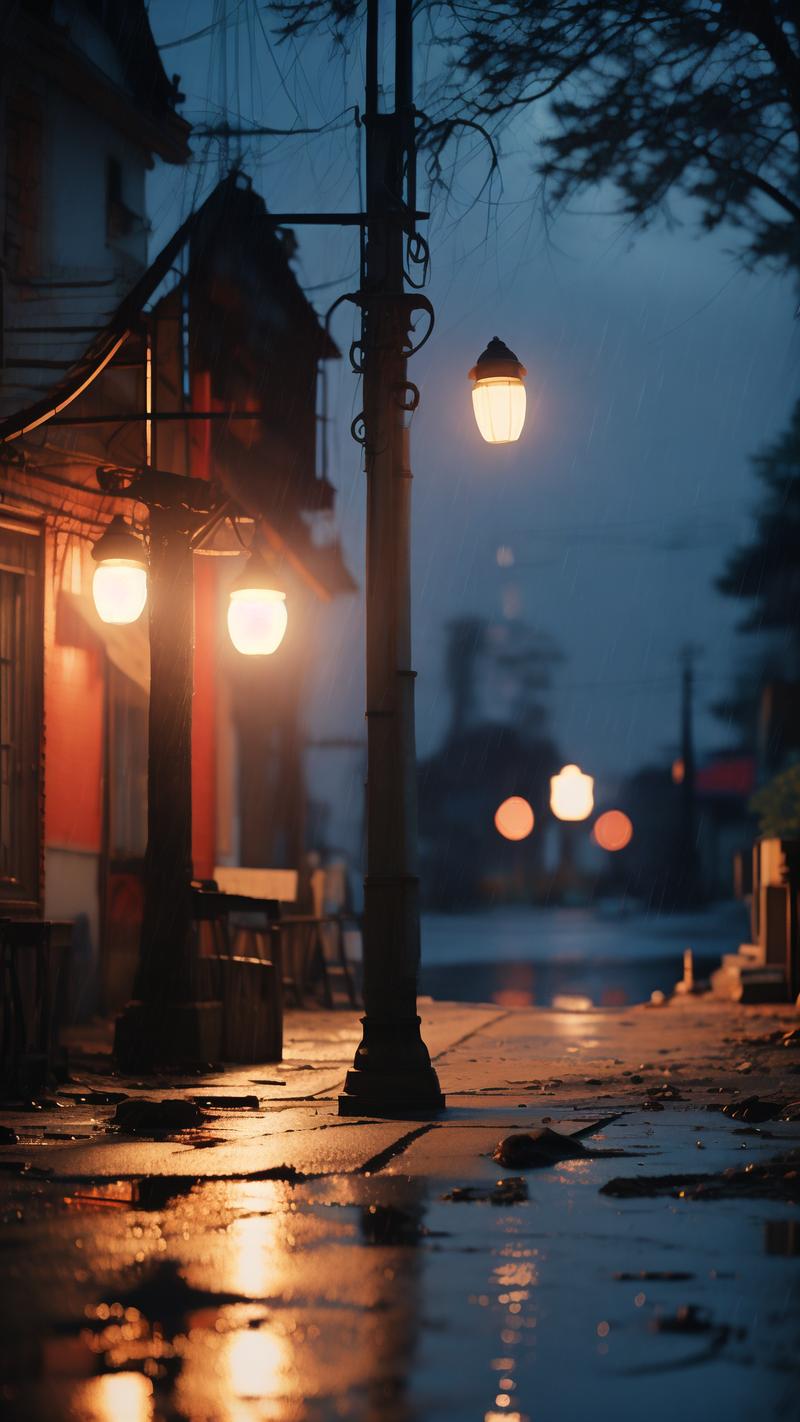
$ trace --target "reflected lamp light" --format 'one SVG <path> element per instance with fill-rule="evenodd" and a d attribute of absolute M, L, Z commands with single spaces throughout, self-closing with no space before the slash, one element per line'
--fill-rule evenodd
<path fill-rule="evenodd" d="M 583 773 L 577 765 L 570 764 L 563 767 L 559 773 L 551 778 L 550 806 L 553 813 L 559 820 L 576 822 L 587 819 L 591 813 L 594 805 L 594 779 L 590 775 Z"/>
<path fill-rule="evenodd" d="M 104 623 L 122 625 L 133 623 L 140 617 L 147 601 L 147 561 L 144 543 L 132 531 L 121 515 L 115 515 L 101 536 L 92 547 L 92 557 L 96 564 L 92 580 L 92 592 L 94 604 L 99 617 Z"/>
<path fill-rule="evenodd" d="M 261 656 L 274 654 L 283 640 L 288 621 L 285 593 L 275 588 L 275 576 L 266 559 L 261 554 L 250 552 L 243 571 L 230 588 L 227 621 L 230 638 L 237 651 L 246 656 Z"/>
<path fill-rule="evenodd" d="M 524 425 L 526 410 L 526 395 L 524 379 L 527 372 L 514 353 L 500 340 L 494 336 L 469 373 L 469 378 L 473 381 L 472 398 L 474 414 L 481 435 L 486 442 L 494 444 L 506 444 L 519 440 Z"/>

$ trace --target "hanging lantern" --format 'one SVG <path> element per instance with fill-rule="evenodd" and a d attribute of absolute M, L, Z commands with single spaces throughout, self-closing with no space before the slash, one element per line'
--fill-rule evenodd
<path fill-rule="evenodd" d="M 95 607 L 102 621 L 109 624 L 130 624 L 137 620 L 145 607 L 147 596 L 147 560 L 143 543 L 131 530 L 121 515 L 115 515 L 92 549 L 92 556 L 97 565 L 92 578 L 92 590 Z"/>
<path fill-rule="evenodd" d="M 473 382 L 472 398 L 475 417 L 481 435 L 486 442 L 497 444 L 511 443 L 519 439 L 524 425 L 526 410 L 526 393 L 523 381 L 527 372 L 514 353 L 495 336 L 489 343 L 468 375 Z"/>
<path fill-rule="evenodd" d="M 250 553 L 242 573 L 230 588 L 227 621 L 229 634 L 235 648 L 244 655 L 269 655 L 275 652 L 283 640 L 288 620 L 285 594 L 274 587 L 275 577 L 264 557 L 257 553 Z"/>
<path fill-rule="evenodd" d="M 558 818 L 565 821 L 583 821 L 591 814 L 594 803 L 593 787 L 594 783 L 593 777 L 583 773 L 577 765 L 571 764 L 564 767 L 558 775 L 551 777 L 551 790 L 550 803 L 553 814 Z"/>

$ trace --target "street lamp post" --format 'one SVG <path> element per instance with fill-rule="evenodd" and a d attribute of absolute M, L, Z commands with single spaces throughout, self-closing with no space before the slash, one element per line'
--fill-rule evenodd
<path fill-rule="evenodd" d="M 367 870 L 365 879 L 363 1036 L 339 1101 L 340 1113 L 397 1116 L 436 1113 L 445 1101 L 421 1034 L 416 1002 L 420 945 L 413 671 L 411 667 L 410 474 L 407 414 L 417 405 L 418 391 L 406 378 L 414 313 L 433 310 L 424 296 L 405 290 L 405 264 L 411 257 L 416 211 L 412 43 L 412 0 L 395 0 L 395 107 L 391 113 L 378 110 L 379 0 L 367 0 L 365 131 L 367 136 L 366 213 L 351 214 L 270 214 L 275 225 L 305 223 L 359 226 L 364 234 L 361 290 L 347 295 L 362 313 L 363 437 L 367 481 L 366 668 L 368 748 L 367 825 Z M 172 881 L 163 881 L 156 854 L 148 851 L 145 893 L 152 898 L 152 923 L 145 912 L 152 950 L 143 955 L 138 982 L 148 994 L 148 1002 L 131 1004 L 118 1025 L 117 1044 L 132 1047 L 125 1059 L 134 1061 L 138 1027 L 149 1027 L 165 1046 L 168 1020 L 180 1023 L 181 1011 L 169 1013 L 159 987 L 158 955 L 168 951 L 175 959 L 166 982 L 177 1010 L 191 993 L 187 926 L 190 910 L 189 872 L 190 778 L 186 772 L 191 723 L 185 688 L 191 685 L 182 657 L 176 658 L 171 694 L 151 705 L 150 722 L 163 735 L 163 719 L 173 719 L 173 749 L 185 789 L 171 807 L 158 794 L 149 812 L 149 828 L 156 844 L 169 845 Z M 161 621 L 154 583 L 159 565 L 151 553 L 151 637 L 170 639 Z M 182 614 L 187 589 L 181 583 L 176 611 L 184 628 L 185 647 L 191 648 L 190 626 Z M 171 681 L 167 662 L 153 659 L 161 669 L 165 688 Z M 282 613 L 273 606 L 270 618 L 276 628 Z M 155 768 L 151 759 L 149 784 L 152 788 Z M 167 818 L 159 825 L 159 805 Z"/>
<path fill-rule="evenodd" d="M 367 856 L 364 915 L 364 1032 L 339 1102 L 340 1114 L 426 1115 L 444 1108 L 444 1100 L 421 1033 L 416 1001 L 420 948 L 414 701 L 414 673 L 411 668 L 410 553 L 410 511 L 411 477 L 406 411 L 413 406 L 415 391 L 407 382 L 408 335 L 414 300 L 404 294 L 404 261 L 409 209 L 414 206 L 415 122 L 412 92 L 412 0 L 395 0 L 395 107 L 392 113 L 378 112 L 378 0 L 368 0 L 366 46 L 367 221 L 363 287 L 361 291 L 364 387 L 363 426 L 367 483 L 366 658 L 368 754 L 367 789 Z"/>
<path fill-rule="evenodd" d="M 123 1070 L 200 1062 L 218 1056 L 221 1021 L 220 1003 L 198 1000 L 195 979 L 194 927 L 192 915 L 191 768 L 194 615 L 192 534 L 201 520 L 184 506 L 187 498 L 179 484 L 198 486 L 196 481 L 148 471 L 134 485 L 143 499 L 150 494 L 149 637 L 151 675 L 148 717 L 148 831 L 143 880 L 143 912 L 139 957 L 132 998 L 116 1022 L 114 1053 Z M 209 496 L 199 487 L 200 508 Z"/>

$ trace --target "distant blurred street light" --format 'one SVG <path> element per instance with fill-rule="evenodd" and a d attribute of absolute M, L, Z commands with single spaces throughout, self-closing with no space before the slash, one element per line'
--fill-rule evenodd
<path fill-rule="evenodd" d="M 512 796 L 503 801 L 495 812 L 494 822 L 498 833 L 507 840 L 518 841 L 528 837 L 534 828 L 534 813 L 528 801 L 521 796 Z"/>
<path fill-rule="evenodd" d="M 140 617 L 147 601 L 147 559 L 144 544 L 132 531 L 121 515 L 115 515 L 92 549 L 92 557 L 97 565 L 92 578 L 92 595 L 97 613 L 104 623 L 122 625 L 133 623 Z"/>
<path fill-rule="evenodd" d="M 617 852 L 623 849 L 630 843 L 633 836 L 633 828 L 631 820 L 624 812 L 617 810 L 610 810 L 599 816 L 593 828 L 592 834 L 599 847 L 609 852 Z"/>
<path fill-rule="evenodd" d="M 475 417 L 481 435 L 487 443 L 502 444 L 518 441 L 523 429 L 526 411 L 526 394 L 523 377 L 528 373 L 514 353 L 495 336 L 489 343 L 468 375 L 473 382 L 472 398 Z"/>
<path fill-rule="evenodd" d="M 583 773 L 577 765 L 568 764 L 559 773 L 551 778 L 551 789 L 550 804 L 553 814 L 558 818 L 565 821 L 583 821 L 591 814 L 594 804 L 594 797 L 593 793 L 594 781 L 590 775 Z"/>
<path fill-rule="evenodd" d="M 288 621 L 285 593 L 273 587 L 276 580 L 266 559 L 257 553 L 250 553 L 243 571 L 230 588 L 227 622 L 231 640 L 236 650 L 245 655 L 272 655 L 282 643 Z"/>

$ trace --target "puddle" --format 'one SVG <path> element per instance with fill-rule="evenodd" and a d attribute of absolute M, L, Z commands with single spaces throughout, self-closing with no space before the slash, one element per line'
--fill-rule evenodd
<path fill-rule="evenodd" d="M 0 1342 L 8 1415 L 18 1422 L 359 1422 L 536 1422 L 551 1415 L 674 1422 L 674 1417 L 724 1416 L 730 1422 L 796 1415 L 799 1286 L 798 1225 L 785 1203 L 738 1195 L 701 1210 L 668 1196 L 619 1198 L 599 1193 L 612 1168 L 602 1157 L 557 1161 L 531 1178 L 498 1178 L 493 1161 L 478 1156 L 469 1183 L 379 1173 L 302 1179 L 283 1168 L 233 1180 L 204 1181 L 191 1175 L 68 1184 L 0 1178 L 5 1229 L 0 1296 Z M 673 1174 L 694 1149 L 699 1120 L 674 1114 L 653 1125 L 665 1165 Z M 741 1142 L 727 1121 L 702 1117 L 709 1164 L 741 1163 Z M 640 1115 L 605 1127 L 608 1144 L 639 1148 L 629 1168 L 641 1159 L 645 1128 Z M 747 1141 L 755 1166 L 766 1170 L 769 1145 Z M 464 1128 L 452 1127 L 454 1148 Z"/>

